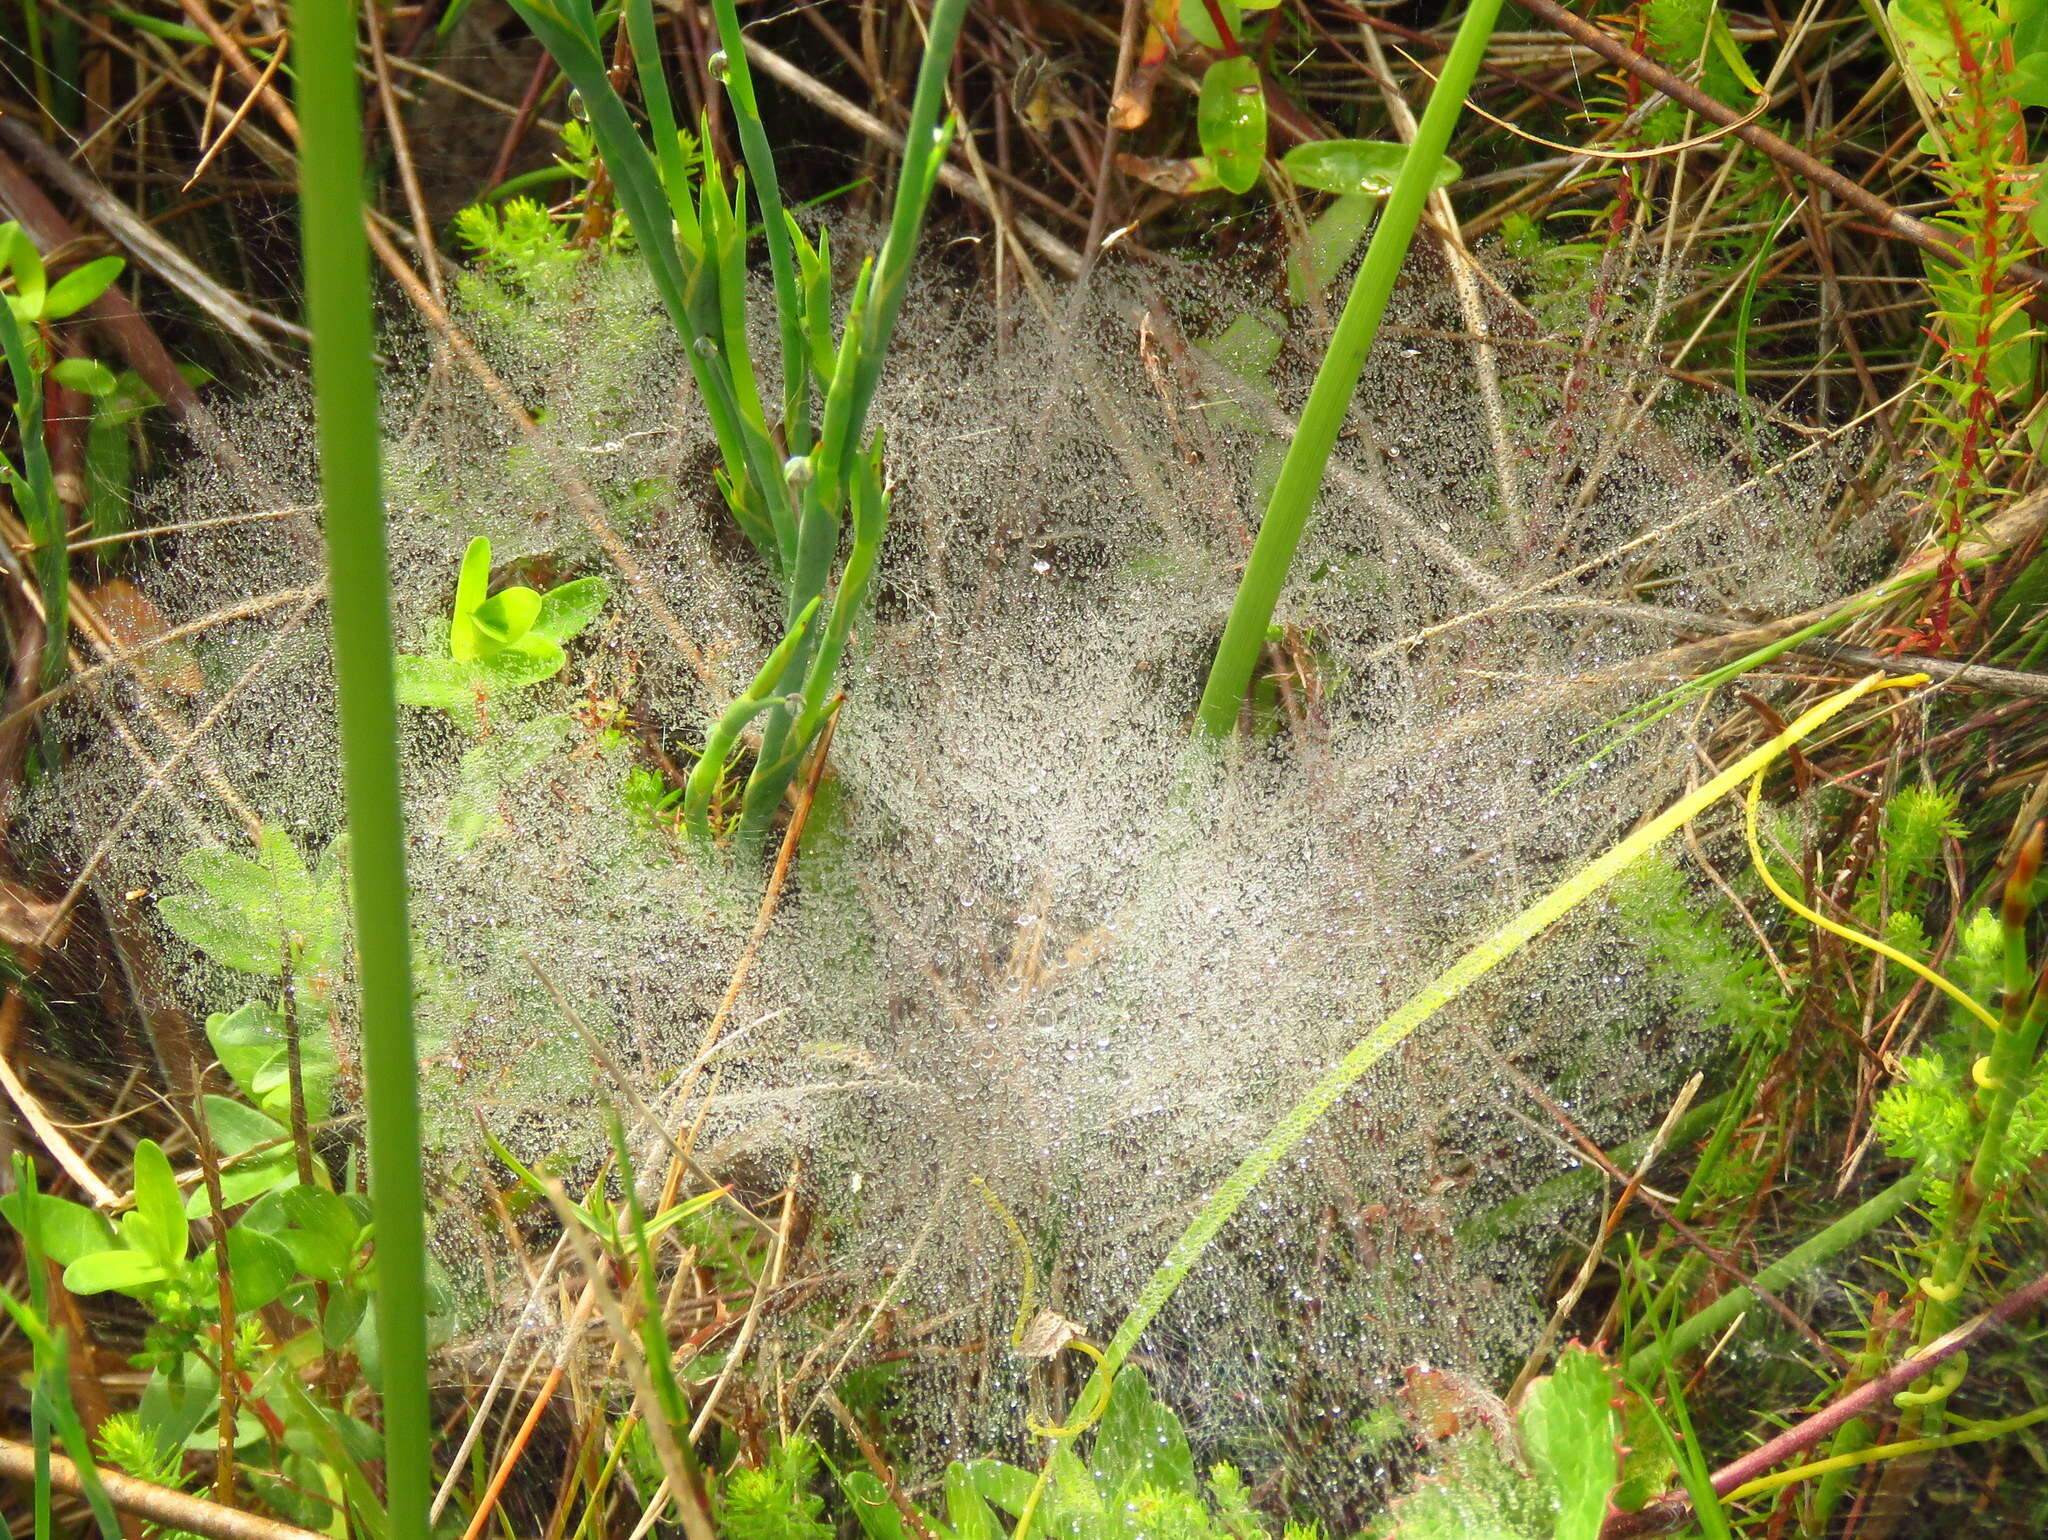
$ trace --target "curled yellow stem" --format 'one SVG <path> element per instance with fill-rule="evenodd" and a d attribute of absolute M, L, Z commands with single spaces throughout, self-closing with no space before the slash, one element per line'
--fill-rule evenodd
<path fill-rule="evenodd" d="M 1957 985 L 1924 964 L 1879 939 L 1827 917 L 1802 903 L 1780 884 L 1767 864 L 1758 835 L 1758 812 L 1765 766 L 1750 782 L 1745 809 L 1745 833 L 1753 864 L 1766 887 L 1785 907 L 1822 930 L 1881 955 L 1940 990 L 1994 1031 L 2001 1025 L 1998 1016 Z"/>

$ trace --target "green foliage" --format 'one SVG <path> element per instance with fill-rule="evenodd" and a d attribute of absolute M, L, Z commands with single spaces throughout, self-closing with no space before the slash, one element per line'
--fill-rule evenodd
<path fill-rule="evenodd" d="M 1216 59 L 1204 73 L 1200 87 L 1197 120 L 1200 146 L 1221 186 L 1234 193 L 1244 193 L 1256 184 L 1263 163 L 1267 136 L 1267 107 L 1256 61 L 1245 54 Z"/>
<path fill-rule="evenodd" d="M 1945 839 L 1960 838 L 1967 832 L 1956 816 L 1959 801 L 1953 792 L 1935 788 L 1915 786 L 1900 789 L 1886 803 L 1882 826 L 1882 890 L 1887 906 L 1895 909 L 1907 900 L 1915 886 L 1931 876 Z"/>
<path fill-rule="evenodd" d="M 834 1527 L 823 1519 L 824 1498 L 813 1490 L 822 1462 L 817 1447 L 802 1437 L 790 1437 L 771 1447 L 766 1465 L 759 1468 L 738 1467 L 729 1472 L 722 1484 L 718 1511 L 721 1533 L 735 1540 L 830 1540 Z"/>
<path fill-rule="evenodd" d="M 1613 1375 L 1598 1353 L 1573 1344 L 1562 1352 L 1552 1373 L 1531 1383 L 1516 1416 L 1524 1447 L 1537 1478 L 1550 1485 L 1556 1507 L 1555 1540 L 1597 1540 L 1619 1473 Z"/>
<path fill-rule="evenodd" d="M 1691 77 L 1697 69 L 1701 87 L 1724 104 L 1737 105 L 1743 102 L 1745 84 L 1754 84 L 1739 50 L 1717 0 L 1650 0 L 1644 7 L 1646 28 L 1653 54 L 1680 74 Z M 1669 117 L 1680 117 L 1672 108 Z"/>
<path fill-rule="evenodd" d="M 6 295 L 7 308 L 18 327 L 33 328 L 70 317 L 90 305 L 110 288 L 125 268 L 125 260 L 111 255 L 84 263 L 51 282 L 36 247 L 16 222 L 0 223 L 0 268 L 12 281 L 12 292 Z M 105 372 L 103 365 L 93 365 L 60 380 L 69 387 L 92 393 L 86 386 Z M 32 342 L 31 348 L 40 360 L 40 345 Z"/>
<path fill-rule="evenodd" d="M 1553 1372 L 1530 1383 L 1516 1415 L 1512 1448 L 1504 1431 L 1484 1424 L 1457 1437 L 1444 1448 L 1441 1468 L 1396 1506 L 1392 1537 L 1408 1540 L 1596 1540 L 1622 1476 L 1614 1372 L 1598 1353 L 1573 1343 L 1561 1352 Z"/>
<path fill-rule="evenodd" d="M 47 689 L 64 672 L 69 622 L 69 558 L 63 506 L 58 496 L 45 437 L 43 377 L 46 371 L 55 382 L 96 397 L 111 393 L 115 379 L 103 364 L 84 358 L 64 358 L 51 367 L 45 329 L 92 304 L 115 282 L 125 265 L 121 258 L 105 257 L 81 265 L 52 282 L 34 245 L 16 222 L 0 223 L 0 271 L 11 283 L 0 311 L 0 349 L 12 384 L 18 460 L 0 453 L 0 482 L 18 503 L 34 544 L 33 564 L 46 630 L 40 680 Z"/>
<path fill-rule="evenodd" d="M 1063 1444 L 1053 1458 L 1053 1472 L 1032 1530 L 1064 1540 L 1265 1540 L 1273 1526 L 1253 1510 L 1237 1469 L 1221 1464 L 1200 1480 L 1179 1418 L 1152 1396 L 1141 1372 L 1128 1368 L 1118 1375 L 1085 1461 Z M 1032 1473 L 993 1459 L 949 1466 L 946 1482 L 950 1536 L 958 1540 L 1001 1540 L 992 1508 L 1021 1518 L 1038 1481 Z M 1286 1534 L 1313 1540 L 1317 1531 L 1289 1526 Z M 874 1540 L 899 1540 L 893 1532 L 886 1535 L 869 1525 Z M 935 1533 L 948 1534 L 948 1526 L 935 1526 Z"/>
<path fill-rule="evenodd" d="M 206 1185 L 198 1181 L 189 1202 L 163 1149 L 146 1139 L 136 1147 L 129 1207 L 116 1224 L 74 1202 L 36 1195 L 32 1183 L 0 1198 L 0 1215 L 62 1269 L 65 1286 L 76 1294 L 121 1293 L 138 1301 L 151 1316 L 143 1350 L 133 1361 L 152 1372 L 136 1409 L 102 1424 L 100 1457 L 145 1480 L 180 1486 L 185 1450 L 213 1447 L 220 1414 L 219 1378 L 212 1365 L 221 1335 L 219 1276 L 223 1254 L 236 1308 L 235 1355 L 243 1379 L 237 1445 L 270 1440 L 269 1470 L 247 1472 L 252 1488 L 295 1522 L 330 1525 L 337 1508 L 321 1494 L 343 1492 L 367 1519 L 376 1501 L 357 1467 L 379 1449 L 375 1431 L 343 1410 L 318 1405 L 297 1385 L 298 1376 L 335 1355 L 353 1355 L 374 1382 L 378 1347 L 369 1309 L 375 1274 L 366 1200 L 300 1182 L 289 1154 L 253 1163 L 256 1185 L 230 1137 L 238 1114 L 286 1141 L 285 1129 L 243 1103 L 208 1096 L 205 1111 L 224 1162 L 220 1182 L 224 1210 L 252 1201 L 226 1232 L 224 1250 L 209 1246 L 193 1255 L 190 1221 L 211 1211 Z M 218 1016 L 209 1024 L 218 1050 L 245 1091 L 271 1073 L 245 1009 L 235 1029 Z M 278 1339 L 268 1335 L 272 1320 L 299 1323 Z M 428 1317 L 440 1311 L 437 1291 L 420 1303 Z M 337 1383 L 358 1379 L 351 1368 Z"/>
<path fill-rule="evenodd" d="M 607 579 L 596 576 L 575 580 L 542 594 L 519 584 L 490 593 L 491 546 L 482 536 L 471 539 L 462 561 L 447 634 L 447 657 L 400 655 L 396 660 L 396 689 L 401 704 L 445 710 L 458 721 L 480 721 L 494 699 L 538 684 L 559 675 L 567 660 L 562 645 L 594 621 L 610 594 Z"/>
<path fill-rule="evenodd" d="M 743 799 L 740 841 L 760 843 L 801 760 L 823 726 L 850 628 L 861 608 L 889 514 L 880 443 L 868 430 L 868 416 L 908 281 L 919 233 L 953 130 L 940 120 L 946 75 L 964 13 L 963 0 L 942 0 L 932 15 L 905 139 L 906 151 L 886 239 L 857 275 L 836 344 L 833 287 L 825 243 L 811 244 L 783 206 L 731 0 L 715 5 L 723 81 L 745 156 L 747 176 L 722 166 L 676 123 L 649 0 L 628 0 L 620 18 L 637 69 L 645 137 L 609 66 L 616 49 L 587 0 L 514 0 L 514 5 L 578 92 L 606 170 L 705 405 L 723 462 L 714 474 L 735 524 L 768 560 L 782 585 L 787 668 L 800 687 L 768 707 Z M 779 423 L 771 427 L 747 328 L 748 175 L 759 210 L 774 280 L 782 402 Z M 843 526 L 851 524 L 852 548 L 840 562 Z"/>
<path fill-rule="evenodd" d="M 1659 852 L 1643 860 L 1613 888 L 1614 912 L 1623 932 L 1642 947 L 1651 972 L 1679 1007 L 1726 1033 L 1740 1046 L 1782 1046 L 1794 1011 L 1776 976 L 1755 948 L 1735 935 L 1716 907 L 1694 898 L 1680 868 L 1667 856 Z"/>
<path fill-rule="evenodd" d="M 1339 195 L 1366 194 L 1382 199 L 1390 193 L 1409 158 L 1408 147 L 1395 143 L 1352 139 L 1313 140 L 1296 146 L 1282 157 L 1281 166 L 1293 181 L 1304 188 Z M 1464 174 L 1456 162 L 1439 155 L 1431 189 L 1449 187 Z"/>
<path fill-rule="evenodd" d="M 189 851 L 180 863 L 199 893 L 160 898 L 158 912 L 174 933 L 228 968 L 261 976 L 280 977 L 289 963 L 293 975 L 324 991 L 341 965 L 347 918 L 346 838 L 332 840 L 310 874 L 294 842 L 274 824 L 260 829 L 253 861 L 216 847 Z"/>
<path fill-rule="evenodd" d="M 516 196 L 497 205 L 481 204 L 462 208 L 453 219 L 455 237 L 470 250 L 476 267 L 497 282 L 535 296 L 554 290 L 583 260 L 570 243 L 568 232 L 541 204 L 531 199 Z"/>
<path fill-rule="evenodd" d="M 1874 1115 L 1876 1133 L 1890 1155 L 1924 1164 L 1941 1176 L 1951 1176 L 1967 1158 L 1972 1122 L 1967 1097 L 1958 1094 L 1956 1069 L 1946 1056 L 1924 1052 L 1902 1060 L 1896 1079 L 1879 1100 Z"/>
<path fill-rule="evenodd" d="M 176 1490 L 185 1487 L 184 1450 L 161 1437 L 158 1431 L 145 1425 L 136 1411 L 119 1412 L 101 1421 L 97 1437 L 100 1461 L 140 1480 Z M 160 1527 L 151 1530 L 152 1540 L 198 1540 L 188 1532 Z"/>

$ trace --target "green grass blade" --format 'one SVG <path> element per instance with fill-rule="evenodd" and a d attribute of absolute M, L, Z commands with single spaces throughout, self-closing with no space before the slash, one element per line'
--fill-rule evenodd
<path fill-rule="evenodd" d="M 302 139 L 301 203 L 333 637 L 343 751 L 368 1129 L 370 1198 L 377 1242 L 377 1307 L 382 1376 L 386 1495 L 392 1534 L 402 1540 L 426 1536 L 432 1427 L 429 1419 L 424 1225 L 403 811 L 401 799 L 370 282 L 360 194 L 362 172 L 354 8 L 342 0 L 308 0 L 295 13 Z"/>
<path fill-rule="evenodd" d="M 1198 720 L 1210 735 L 1221 738 L 1232 732 L 1292 561 L 1321 484 L 1329 459 L 1465 99 L 1484 55 L 1502 0 L 1471 0 L 1374 231 L 1274 486 L 1202 696 Z"/>
<path fill-rule="evenodd" d="M 29 339 L 6 304 L 0 302 L 0 352 L 4 352 L 15 392 L 15 412 L 22 463 L 18 473 L 0 456 L 0 466 L 17 497 L 34 546 L 32 564 L 45 618 L 45 640 L 38 681 L 45 691 L 58 684 L 66 668 L 69 622 L 69 552 L 44 431 L 42 381 Z"/>
<path fill-rule="evenodd" d="M 1103 1354 L 1102 1361 L 1075 1401 L 1076 1408 L 1100 1409 L 1117 1371 L 1215 1238 L 1269 1172 L 1285 1159 L 1353 1085 L 1422 1025 L 1667 838 L 1772 763 L 1780 755 L 1873 690 L 1924 681 L 1924 675 L 1892 680 L 1875 674 L 1817 704 L 1781 732 L 1613 846 L 1467 950 L 1391 1014 L 1369 1029 L 1345 1057 L 1316 1082 L 1223 1182 L 1168 1251 Z M 1632 1376 L 1653 1373 L 1656 1365 L 1640 1354 L 1628 1364 Z"/>
<path fill-rule="evenodd" d="M 762 218 L 776 297 L 781 353 L 785 445 L 791 454 L 806 453 L 810 447 L 809 387 L 803 324 L 804 312 L 797 280 L 797 272 L 774 160 L 763 125 L 733 0 L 713 0 L 713 11 L 725 62 L 722 76 Z"/>

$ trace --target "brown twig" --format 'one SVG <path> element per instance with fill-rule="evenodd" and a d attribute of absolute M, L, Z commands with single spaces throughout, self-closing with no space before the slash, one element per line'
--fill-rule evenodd
<path fill-rule="evenodd" d="M 327 1540 L 321 1533 L 233 1508 L 99 1466 L 98 1478 L 113 1506 L 173 1530 L 181 1530 L 213 1540 Z M 31 1444 L 0 1436 L 0 1477 L 15 1481 L 33 1480 L 36 1464 L 36 1450 Z M 76 1497 L 84 1492 L 78 1468 L 71 1460 L 52 1452 L 49 1457 L 50 1483 L 58 1490 Z"/>

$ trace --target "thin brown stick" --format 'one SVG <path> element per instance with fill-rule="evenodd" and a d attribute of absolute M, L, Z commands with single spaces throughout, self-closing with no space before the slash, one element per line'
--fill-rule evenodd
<path fill-rule="evenodd" d="M 92 1171 L 19 1077 L 10 1063 L 10 1050 L 18 1034 L 22 1008 L 20 995 L 10 987 L 0 999 L 0 1050 L 0 1084 L 38 1140 L 69 1177 L 89 1196 L 96 1207 L 109 1212 L 120 1204 L 120 1197 Z"/>
<path fill-rule="evenodd" d="M 229 1507 L 103 1467 L 96 1468 L 99 1480 L 114 1508 L 158 1524 L 216 1540 L 328 1540 L 318 1532 Z M 15 1481 L 33 1480 L 37 1453 L 31 1444 L 0 1436 L 0 1477 Z M 78 1467 L 69 1459 L 53 1452 L 49 1456 L 50 1480 L 55 1489 L 75 1497 L 84 1493 Z"/>
<path fill-rule="evenodd" d="M 518 1467 L 521 1459 L 564 1376 L 566 1355 L 562 1355 L 553 1366 L 535 1395 L 527 1414 L 495 1469 L 463 1535 L 462 1540 L 478 1540 L 489 1525 L 505 1487 Z M 595 1294 L 587 1285 L 583 1301 L 594 1304 Z"/>
<path fill-rule="evenodd" d="M 697 1058 L 672 1098 L 676 1108 L 686 1107 L 702 1069 L 718 1041 L 745 986 L 761 944 L 774 917 L 793 857 L 811 808 L 825 766 L 837 720 L 836 709 L 829 713 L 813 754 L 809 770 L 780 847 L 751 932 L 737 960 L 726 991 L 704 1035 Z M 682 1167 L 679 1162 L 672 1164 L 662 1200 L 664 1209 L 673 1202 Z"/>

